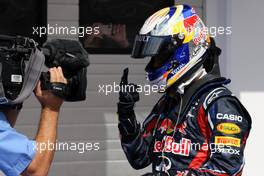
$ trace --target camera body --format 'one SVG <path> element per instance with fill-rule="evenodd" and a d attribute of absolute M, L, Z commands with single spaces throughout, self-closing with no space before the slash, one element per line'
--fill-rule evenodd
<path fill-rule="evenodd" d="M 45 56 L 45 64 L 48 68 L 61 66 L 62 69 L 66 79 L 67 79 L 67 85 L 64 85 L 62 91 L 64 92 L 56 92 L 53 85 L 49 81 L 49 72 L 42 72 L 40 77 L 42 90 L 52 90 L 57 95 L 63 98 L 67 101 L 81 101 L 86 99 L 87 78 L 86 77 L 87 67 L 89 63 L 88 53 L 86 52 L 78 41 L 69 40 L 57 39 L 52 40 L 45 43 L 41 49 L 34 40 L 24 37 L 17 36 L 15 37 L 0 35 L 0 81 L 4 90 L 4 94 L 7 99 L 13 100 L 17 98 L 21 92 L 23 85 L 25 77 L 26 72 L 30 72 L 31 67 L 27 64 L 34 50 L 38 49 L 42 51 Z"/>
<path fill-rule="evenodd" d="M 18 96 L 23 85 L 24 78 L 25 72 L 25 68 L 26 66 L 25 61 L 29 60 L 30 55 L 30 51 L 24 49 L 29 48 L 34 48 L 35 43 L 34 42 L 22 37 L 17 36 L 19 37 L 3 36 L 1 34 L 0 39 L 0 57 L 1 69 L 0 78 L 1 76 L 2 85 L 5 91 L 5 95 L 8 99 L 13 100 Z"/>
<path fill-rule="evenodd" d="M 86 76 L 87 72 L 87 68 L 89 65 L 89 58 L 88 54 L 79 42 L 74 40 L 58 39 L 54 39 L 49 41 L 44 44 L 42 49 L 45 55 L 45 65 L 49 68 L 54 67 L 58 67 L 58 66 L 62 67 L 63 73 L 67 81 L 67 86 L 65 87 L 62 95 L 59 96 L 63 97 L 67 101 L 81 101 L 86 99 L 87 78 Z M 42 84 L 42 89 L 52 89 L 52 85 L 49 81 L 49 73 L 42 73 L 40 80 Z"/>

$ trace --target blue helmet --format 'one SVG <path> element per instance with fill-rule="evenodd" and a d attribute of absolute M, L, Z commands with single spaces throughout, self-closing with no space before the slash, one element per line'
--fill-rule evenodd
<path fill-rule="evenodd" d="M 138 58 L 153 57 L 146 68 L 147 78 L 151 84 L 160 86 L 159 88 L 165 90 L 181 79 L 184 75 L 188 75 L 189 71 L 193 69 L 197 64 L 203 61 L 202 57 L 210 45 L 210 38 L 206 27 L 193 8 L 187 5 L 178 5 L 162 9 L 155 13 L 146 20 L 138 35 L 136 36 L 133 48 L 132 55 L 133 58 Z"/>

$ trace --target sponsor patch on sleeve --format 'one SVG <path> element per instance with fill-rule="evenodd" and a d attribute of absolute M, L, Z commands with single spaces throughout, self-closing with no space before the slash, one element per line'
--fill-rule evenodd
<path fill-rule="evenodd" d="M 233 123 L 221 123 L 217 125 L 217 131 L 221 132 L 225 134 L 239 134 L 241 131 L 240 127 L 237 125 Z"/>
<path fill-rule="evenodd" d="M 238 138 L 223 136 L 215 136 L 215 144 L 218 145 L 232 146 L 236 147 L 240 147 L 240 142 L 242 141 Z"/>
<path fill-rule="evenodd" d="M 242 122 L 243 121 L 243 117 L 239 115 L 231 114 L 217 113 L 216 118 L 219 120 L 228 120 L 236 122 Z"/>

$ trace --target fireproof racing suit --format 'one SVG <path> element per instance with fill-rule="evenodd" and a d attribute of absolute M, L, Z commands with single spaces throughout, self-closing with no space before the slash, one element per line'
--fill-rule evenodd
<path fill-rule="evenodd" d="M 125 123 L 119 123 L 119 127 L 122 146 L 129 162 L 134 169 L 142 169 L 152 164 L 153 175 L 159 175 L 182 176 L 186 175 L 195 176 L 237 176 L 241 175 L 244 164 L 244 150 L 251 126 L 251 117 L 240 102 L 224 85 L 231 81 L 208 74 L 203 78 L 195 82 L 186 90 L 184 95 L 172 98 L 165 94 L 157 103 L 150 114 L 145 120 L 142 126 L 137 122 L 135 133 L 128 135 L 123 132 L 122 128 L 127 128 Z M 128 116 L 135 117 L 134 111 L 123 112 L 119 112 L 119 116 Z"/>

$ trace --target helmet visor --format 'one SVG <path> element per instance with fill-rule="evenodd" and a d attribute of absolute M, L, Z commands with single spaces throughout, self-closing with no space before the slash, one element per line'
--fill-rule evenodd
<path fill-rule="evenodd" d="M 163 49 L 164 44 L 170 41 L 171 36 L 159 36 L 141 35 L 137 35 L 135 38 L 135 39 L 132 52 L 131 57 L 135 58 L 139 58 L 150 57 L 157 55 L 160 51 L 162 47 Z"/>

